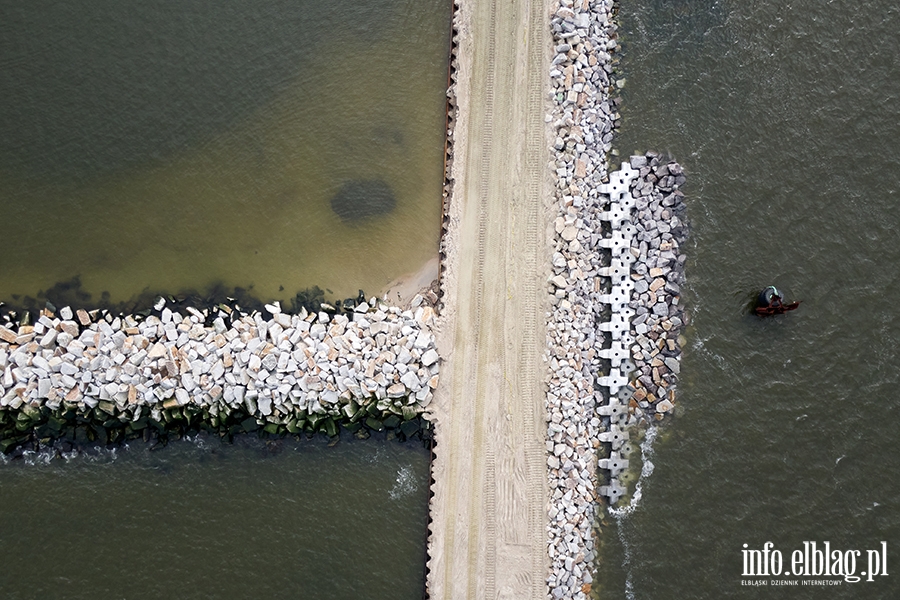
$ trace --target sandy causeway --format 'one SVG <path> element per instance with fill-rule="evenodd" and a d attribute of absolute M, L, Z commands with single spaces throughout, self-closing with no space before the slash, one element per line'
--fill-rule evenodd
<path fill-rule="evenodd" d="M 547 520 L 546 429 L 544 398 L 546 322 L 549 236 L 551 231 L 549 160 L 544 100 L 547 96 L 550 46 L 548 26 L 549 4 L 542 1 L 465 0 L 458 11 L 458 118 L 454 135 L 453 194 L 449 207 L 450 224 L 444 240 L 444 307 L 437 329 L 437 344 L 444 361 L 439 387 L 429 409 L 436 428 L 431 535 L 429 540 L 428 589 L 432 600 L 467 598 L 545 598 L 549 562 L 545 529 Z"/>

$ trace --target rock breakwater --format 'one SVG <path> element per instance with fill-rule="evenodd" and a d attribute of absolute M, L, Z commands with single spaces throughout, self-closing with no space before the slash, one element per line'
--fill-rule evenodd
<path fill-rule="evenodd" d="M 310 313 L 286 314 L 277 303 L 266 306 L 266 313 L 238 314 L 225 307 L 214 313 L 188 308 L 185 315 L 161 305 L 150 316 L 120 316 L 62 308 L 57 315 L 45 309 L 33 325 L 0 326 L 0 450 L 7 452 L 20 445 L 46 443 L 57 438 L 75 440 L 79 435 L 111 441 L 192 428 L 215 430 L 223 434 L 261 430 L 274 434 L 321 431 L 333 437 L 341 424 L 352 430 L 390 428 L 409 438 L 428 425 L 419 418 L 431 400 L 437 381 L 440 362 L 430 329 L 435 313 L 418 298 L 410 311 L 372 301 L 359 303 L 349 314 Z"/>
<path fill-rule="evenodd" d="M 617 48 L 613 1 L 560 1 L 550 22 L 556 49 L 550 72 L 553 110 L 546 116 L 554 133 L 551 168 L 555 176 L 555 204 L 557 213 L 552 253 L 553 273 L 548 285 L 553 308 L 548 317 L 548 349 L 549 375 L 547 399 L 548 431 L 548 470 L 550 502 L 547 536 L 551 567 L 548 583 L 551 598 L 585 598 L 592 586 L 595 556 L 593 534 L 596 524 L 598 457 L 602 420 L 596 409 L 603 398 L 595 380 L 601 368 L 603 336 L 597 326 L 609 307 L 599 301 L 608 286 L 600 271 L 609 265 L 600 242 L 611 227 L 600 218 L 608 201 L 599 191 L 607 176 L 607 158 L 618 118 L 611 92 L 616 86 L 611 53 Z"/>
<path fill-rule="evenodd" d="M 687 256 L 680 250 L 687 237 L 684 197 L 680 189 L 686 179 L 678 162 L 661 160 L 657 154 L 650 152 L 643 156 L 632 156 L 629 165 L 639 173 L 629 188 L 635 201 L 634 216 L 635 234 L 632 238 L 630 251 L 636 259 L 632 268 L 633 292 L 629 306 L 636 312 L 631 322 L 634 343 L 630 349 L 635 369 L 629 408 L 632 414 L 639 414 L 646 419 L 659 419 L 674 408 L 683 342 L 681 332 L 690 319 L 681 302 L 681 287 L 684 283 L 684 266 Z"/>
<path fill-rule="evenodd" d="M 685 255 L 679 251 L 688 234 L 684 223 L 684 202 L 680 187 L 685 181 L 680 165 L 673 161 L 662 161 L 656 153 L 648 152 L 622 164 L 622 169 L 610 175 L 610 184 L 600 187 L 610 198 L 610 209 L 603 217 L 618 225 L 610 238 L 600 242 L 611 249 L 610 266 L 603 271 L 612 279 L 612 292 L 600 299 L 612 306 L 609 320 L 599 326 L 611 337 L 610 347 L 597 353 L 610 360 L 609 370 L 597 382 L 608 390 L 598 409 L 605 430 L 599 440 L 609 444 L 608 456 L 597 461 L 607 480 L 598 490 L 613 505 L 628 491 L 620 482 L 620 474 L 628 468 L 632 447 L 628 443 L 633 427 L 661 419 L 674 408 L 682 345 L 680 333 L 688 318 L 680 303 L 680 287 L 683 283 Z"/>
<path fill-rule="evenodd" d="M 679 251 L 686 234 L 683 221 L 684 200 L 678 188 L 685 182 L 679 164 L 662 161 L 655 153 L 634 157 L 616 173 L 608 173 L 607 158 L 618 122 L 618 98 L 611 95 L 626 83 L 617 77 L 612 54 L 617 48 L 614 3 L 610 0 L 582 1 L 560 0 L 550 21 L 556 48 L 550 71 L 553 106 L 547 117 L 555 135 L 550 166 L 555 178 L 556 217 L 549 288 L 553 310 L 548 316 L 548 473 L 550 492 L 548 549 L 552 564 L 548 584 L 551 598 L 586 598 L 593 585 L 594 538 L 601 494 L 614 504 L 625 491 L 616 478 L 627 466 L 628 427 L 662 417 L 674 405 L 674 387 L 680 368 L 678 335 L 687 318 L 680 304 L 684 257 Z M 599 485 L 599 469 L 605 470 L 606 485 Z"/>

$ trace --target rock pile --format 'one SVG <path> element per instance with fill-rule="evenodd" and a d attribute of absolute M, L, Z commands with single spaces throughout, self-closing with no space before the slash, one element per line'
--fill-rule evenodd
<path fill-rule="evenodd" d="M 548 350 L 549 374 L 547 398 L 548 430 L 548 469 L 550 500 L 548 534 L 548 551 L 552 562 L 548 583 L 551 598 L 585 599 L 593 583 L 594 535 L 597 499 L 597 458 L 602 422 L 595 409 L 603 396 L 596 388 L 595 374 L 600 370 L 603 336 L 597 328 L 598 319 L 609 307 L 600 302 L 606 283 L 599 270 L 606 266 L 600 242 L 605 236 L 601 215 L 605 202 L 598 189 L 607 176 L 606 155 L 610 152 L 613 131 L 619 118 L 609 92 L 617 85 L 610 53 L 617 47 L 612 0 L 560 0 L 551 21 L 555 52 L 550 71 L 553 111 L 546 116 L 555 134 L 550 167 L 555 174 L 557 215 L 552 259 L 553 273 L 548 284 L 553 308 L 548 317 Z"/>
<path fill-rule="evenodd" d="M 687 318 L 679 304 L 685 256 L 678 252 L 686 237 L 683 196 L 679 189 L 686 180 L 677 162 L 662 164 L 657 154 L 651 152 L 641 156 L 634 156 L 610 177 L 610 184 L 599 188 L 610 196 L 610 209 L 605 216 L 615 227 L 610 238 L 600 243 L 611 248 L 611 266 L 601 272 L 612 277 L 612 292 L 601 299 L 611 305 L 610 320 L 598 326 L 611 334 L 610 348 L 598 350 L 599 355 L 610 360 L 609 375 L 597 378 L 600 385 L 608 388 L 607 400 L 597 408 L 608 430 L 600 434 L 600 440 L 609 444 L 609 456 L 598 461 L 599 467 L 606 471 L 607 483 L 598 490 L 613 505 L 627 492 L 618 477 L 628 466 L 626 444 L 633 426 L 661 419 L 674 407 L 676 382 L 680 369 L 680 331 Z"/>
<path fill-rule="evenodd" d="M 634 390 L 629 406 L 633 413 L 642 413 L 644 418 L 660 419 L 673 409 L 676 398 L 675 387 L 680 372 L 681 332 L 689 319 L 681 304 L 681 287 L 684 282 L 684 264 L 687 256 L 680 251 L 688 235 L 684 220 L 685 203 L 680 188 L 686 182 L 682 169 L 675 161 L 662 162 L 657 154 L 651 152 L 643 156 L 631 156 L 630 166 L 640 172 L 630 188 L 635 201 L 634 220 L 636 231 L 630 252 L 637 258 L 633 266 L 634 285 L 630 307 L 636 311 L 631 323 L 635 343 L 630 349 L 637 375 L 632 384 Z"/>
<path fill-rule="evenodd" d="M 679 305 L 684 258 L 678 251 L 684 240 L 683 200 L 678 188 L 685 180 L 677 163 L 663 164 L 655 154 L 636 157 L 619 172 L 608 174 L 607 156 L 617 154 L 610 146 L 619 120 L 617 99 L 610 94 L 626 83 L 616 77 L 612 53 L 617 47 L 613 0 L 560 0 L 550 21 L 556 48 L 550 71 L 553 108 L 547 119 L 555 134 L 550 167 L 555 176 L 557 213 L 549 290 L 553 308 L 548 317 L 548 471 L 550 494 L 548 549 L 552 564 L 548 582 L 551 598 L 587 598 L 593 582 L 594 540 L 599 492 L 614 502 L 625 492 L 616 479 L 627 466 L 628 427 L 671 410 L 678 371 L 678 334 L 686 319 Z M 608 483 L 598 488 L 598 467 L 607 471 Z M 628 378 L 637 369 L 637 379 Z"/>
<path fill-rule="evenodd" d="M 318 313 L 285 314 L 277 303 L 265 306 L 268 314 L 210 314 L 189 307 L 185 316 L 166 307 L 145 318 L 133 316 L 116 317 L 62 308 L 58 316 L 46 309 L 32 326 L 0 327 L 0 450 L 7 451 L 19 444 L 69 435 L 79 427 L 110 439 L 136 437 L 149 428 L 164 430 L 173 423 L 228 431 L 264 429 L 271 433 L 322 431 L 336 436 L 339 424 L 376 429 L 397 428 L 405 435 L 413 435 L 437 385 L 439 361 L 430 327 L 435 316 L 432 307 L 423 304 L 407 311 L 377 303 L 374 299 L 359 304 L 350 315 Z"/>

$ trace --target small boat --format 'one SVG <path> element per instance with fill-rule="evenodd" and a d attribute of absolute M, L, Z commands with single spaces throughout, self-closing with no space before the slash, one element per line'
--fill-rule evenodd
<path fill-rule="evenodd" d="M 782 293 L 774 286 L 768 286 L 760 292 L 755 309 L 755 313 L 760 316 L 767 316 L 779 314 L 794 310 L 798 307 L 801 301 L 797 301 L 789 303 L 784 303 Z"/>

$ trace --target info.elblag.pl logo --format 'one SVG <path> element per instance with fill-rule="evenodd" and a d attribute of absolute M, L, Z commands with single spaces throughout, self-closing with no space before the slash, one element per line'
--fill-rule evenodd
<path fill-rule="evenodd" d="M 770 542 L 766 542 L 760 550 L 748 549 L 748 544 L 743 544 L 742 556 L 743 560 L 743 568 L 742 577 L 823 578 L 840 578 L 847 583 L 856 583 L 862 580 L 872 582 L 877 577 L 887 576 L 887 541 L 880 542 L 881 548 L 862 550 L 847 550 L 833 549 L 828 541 L 820 544 L 813 541 L 804 541 L 802 547 L 794 550 L 788 559 Z M 815 585 L 809 580 L 797 579 L 795 580 L 780 580 L 782 585 Z M 833 582 L 820 581 L 817 585 L 841 584 L 841 579 Z M 768 585 L 767 581 L 757 585 Z"/>

